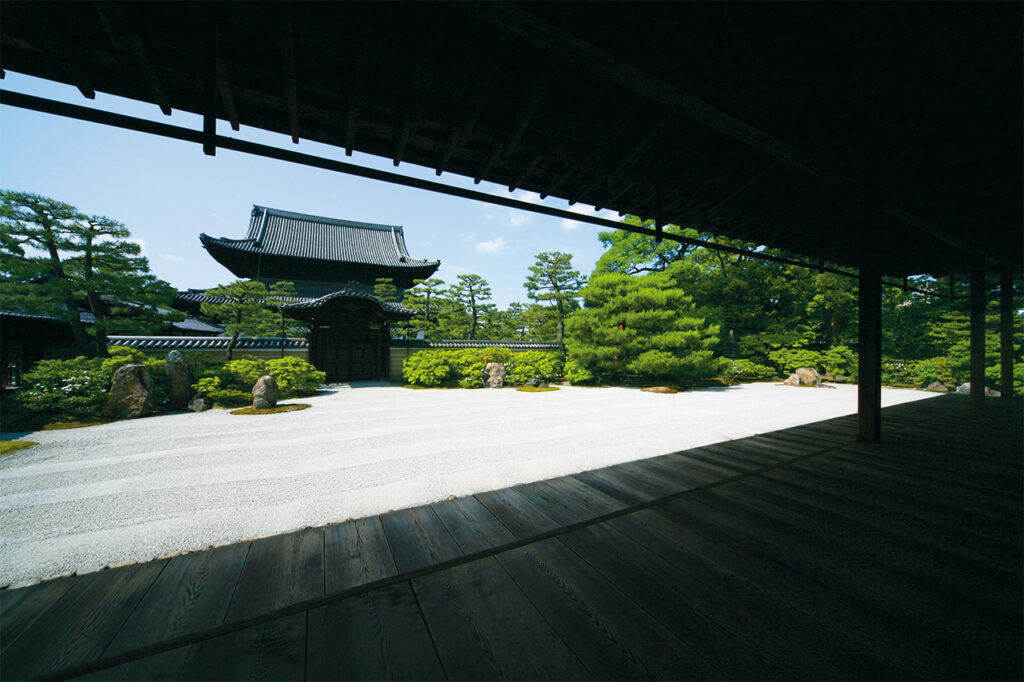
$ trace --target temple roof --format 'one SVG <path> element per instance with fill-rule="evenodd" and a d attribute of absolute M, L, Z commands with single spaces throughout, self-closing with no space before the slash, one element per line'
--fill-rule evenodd
<path fill-rule="evenodd" d="M 239 277 L 277 276 L 295 278 L 293 273 L 281 271 L 282 267 L 300 273 L 304 264 L 315 263 L 318 279 L 353 279 L 372 282 L 375 277 L 392 277 L 412 285 L 411 278 L 427 278 L 436 270 L 440 262 L 412 258 L 407 251 L 402 226 L 374 224 L 297 213 L 259 206 L 253 206 L 248 234 L 244 239 L 215 238 L 201 233 L 200 240 L 213 257 Z"/>

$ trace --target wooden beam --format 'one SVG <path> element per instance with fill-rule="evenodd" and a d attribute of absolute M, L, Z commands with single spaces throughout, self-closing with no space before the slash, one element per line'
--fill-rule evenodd
<path fill-rule="evenodd" d="M 218 88 L 225 111 L 233 131 L 239 131 L 240 125 L 237 111 L 234 100 L 226 65 L 222 59 L 218 57 L 216 61 L 216 75 Z"/>
<path fill-rule="evenodd" d="M 563 174 L 548 190 L 540 195 L 541 199 L 554 194 L 569 177 L 578 174 L 584 174 L 609 152 L 619 140 L 625 130 L 629 128 L 633 119 L 629 117 L 623 117 L 616 126 L 604 139 L 598 151 L 580 163 L 569 166 Z M 592 144 L 589 148 L 592 152 L 595 149 Z"/>
<path fill-rule="evenodd" d="M 216 78 L 217 36 L 216 29 L 209 11 L 203 11 L 203 67 L 204 71 L 203 86 L 203 153 L 210 156 L 216 156 L 216 125 L 217 97 Z"/>
<path fill-rule="evenodd" d="M 88 99 L 95 99 L 96 94 L 88 79 L 80 67 L 71 49 L 57 37 L 57 33 L 47 19 L 47 12 L 40 11 L 34 8 L 32 3 L 26 3 L 22 6 L 29 12 L 35 25 L 37 35 L 41 38 L 44 47 L 60 70 L 64 73 L 67 81 L 75 86 Z"/>
<path fill-rule="evenodd" d="M 537 154 L 532 161 L 508 189 L 513 192 L 546 158 L 555 157 L 560 153 L 567 140 L 573 135 L 582 123 L 590 114 L 604 93 L 601 88 L 595 88 L 590 91 L 589 98 L 583 106 L 577 109 L 575 117 L 565 129 L 556 142 Z"/>
<path fill-rule="evenodd" d="M 661 118 L 661 120 L 648 133 L 644 140 L 634 146 L 625 159 L 619 163 L 616 169 L 605 180 L 605 185 L 609 187 L 617 183 L 620 177 L 636 163 L 660 137 L 665 128 L 671 124 L 675 118 L 675 114 L 671 112 Z"/>
<path fill-rule="evenodd" d="M 979 406 L 983 403 L 985 391 L 985 318 L 986 298 L 985 271 L 983 263 L 978 259 L 972 264 L 970 275 L 970 378 L 971 387 L 970 392 L 972 405 Z"/>
<path fill-rule="evenodd" d="M 417 126 L 421 117 L 423 105 L 429 92 L 434 76 L 433 66 L 434 60 L 433 55 L 427 54 L 421 57 L 416 66 L 414 78 L 415 94 L 408 114 L 404 117 L 402 129 L 393 160 L 393 165 L 397 167 L 402 159 L 412 129 Z"/>
<path fill-rule="evenodd" d="M 544 75 L 534 90 L 533 96 L 525 112 L 519 118 L 519 122 L 507 140 L 495 147 L 485 163 L 480 168 L 474 178 L 474 184 L 478 184 L 486 177 L 495 161 L 499 158 L 506 158 L 511 155 L 517 146 L 521 138 L 541 104 L 550 84 L 550 76 Z"/>
<path fill-rule="evenodd" d="M 355 53 L 352 59 L 352 67 L 350 74 L 348 96 L 348 105 L 345 150 L 346 156 L 352 155 L 355 132 L 355 127 L 360 111 L 360 103 L 363 97 L 363 90 L 369 45 L 369 37 L 367 32 L 363 31 L 359 40 L 353 42 L 352 47 Z"/>
<path fill-rule="evenodd" d="M 1002 397 L 1009 398 L 1013 396 L 1013 336 L 1014 328 L 1013 273 L 1009 268 L 1005 268 L 1001 274 L 1000 287 L 1000 373 L 1001 383 L 1000 387 Z"/>
<path fill-rule="evenodd" d="M 293 23 L 293 17 L 290 3 L 284 3 L 281 18 L 281 37 L 280 46 L 284 92 L 286 100 L 289 126 L 292 142 L 297 144 L 299 140 L 297 85 L 295 67 Z"/>
<path fill-rule="evenodd" d="M 881 354 L 882 308 L 881 265 L 879 256 L 872 247 L 870 237 L 866 233 L 861 236 L 860 254 L 858 305 L 858 440 L 875 443 L 881 441 Z"/>
<path fill-rule="evenodd" d="M 453 131 L 448 144 L 443 154 L 440 162 L 435 169 L 435 173 L 438 177 L 445 171 L 453 153 L 465 140 L 472 133 L 493 81 L 493 77 L 496 66 L 496 62 L 493 51 L 484 63 L 476 80 L 476 91 L 473 98 L 473 103 L 461 127 Z"/>

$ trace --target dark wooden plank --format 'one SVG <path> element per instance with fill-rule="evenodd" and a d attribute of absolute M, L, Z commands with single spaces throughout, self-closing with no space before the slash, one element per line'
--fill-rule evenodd
<path fill-rule="evenodd" d="M 78 575 L 72 577 L 57 579 L 18 589 L 0 591 L 0 651 L 5 650 L 15 642 L 28 627 L 62 597 L 79 579 Z"/>
<path fill-rule="evenodd" d="M 645 459 L 637 460 L 632 463 L 655 476 L 670 482 L 680 491 L 687 490 L 717 482 L 732 475 L 731 471 L 724 474 L 720 471 L 695 466 L 678 453 Z"/>
<path fill-rule="evenodd" d="M 653 476 L 642 468 L 619 465 L 580 473 L 574 475 L 575 478 L 611 497 L 617 499 L 630 506 L 655 500 L 677 492 L 677 488 L 667 481 Z"/>
<path fill-rule="evenodd" d="M 218 625 L 223 622 L 251 543 L 240 543 L 172 558 L 110 645 L 105 655 L 120 653 L 182 635 Z"/>
<path fill-rule="evenodd" d="M 74 665 L 91 662 L 99 658 L 166 565 L 166 559 L 114 569 L 83 576 L 50 608 L 31 624 L 0 658 L 0 679 L 33 678 Z"/>
<path fill-rule="evenodd" d="M 483 493 L 477 493 L 474 497 L 484 506 L 507 528 L 518 538 L 527 538 L 556 528 L 560 525 L 548 516 L 534 504 L 512 489 L 504 489 Z"/>
<path fill-rule="evenodd" d="M 379 517 L 373 516 L 324 527 L 324 564 L 326 593 L 331 593 L 394 576 L 398 573 Z"/>
<path fill-rule="evenodd" d="M 699 505 L 682 503 L 630 515 L 631 522 L 646 525 L 652 532 L 665 537 L 664 541 L 678 543 L 737 575 L 824 623 L 836 628 L 870 649 L 884 661 L 891 662 L 890 674 L 878 676 L 899 679 L 940 677 L 944 670 L 909 635 L 904 622 L 824 585 L 812 575 L 801 572 L 777 560 L 772 552 L 766 551 L 732 528 L 713 523 L 702 513 Z M 867 677 L 850 673 L 847 678 Z M 617 527 L 621 523 L 617 520 L 610 524 Z"/>
<path fill-rule="evenodd" d="M 849 679 L 865 679 L 906 678 L 910 670 L 901 668 L 848 633 L 844 618 L 852 615 L 849 609 L 823 611 L 807 604 L 801 592 L 815 586 L 807 581 L 799 581 L 798 597 L 804 602 L 801 608 L 778 594 L 773 581 L 793 578 L 784 570 L 772 573 L 765 586 L 749 579 L 746 574 L 757 571 L 758 559 L 742 550 L 733 552 L 736 560 L 732 560 L 723 537 L 706 540 L 679 521 L 653 509 L 611 521 L 609 525 L 680 569 L 695 584 L 686 589 L 702 595 L 701 609 L 717 614 L 730 612 L 718 602 L 739 602 L 750 615 L 732 622 L 730 626 L 759 642 L 758 647 L 773 652 L 779 660 L 790 666 L 788 673 L 797 678 L 807 677 L 809 672 L 798 667 L 809 663 L 804 648 L 813 652 L 810 658 L 818 658 L 818 673 L 809 673 L 813 677 L 821 677 L 825 665 L 834 672 L 834 676 Z M 863 621 L 857 633 L 885 650 L 886 643 L 875 638 L 875 621 Z M 714 590 L 700 591 L 700 583 L 716 585 Z M 830 597 L 829 601 L 835 606 L 837 601 Z"/>
<path fill-rule="evenodd" d="M 839 677 L 844 664 L 868 658 L 866 650 L 850 646 L 846 650 L 827 636 L 820 624 L 707 562 L 676 544 L 662 542 L 639 525 L 626 522 L 619 524 L 605 524 L 587 529 L 571 540 L 566 536 L 566 543 L 575 543 L 582 537 L 608 552 L 617 552 L 629 557 L 631 563 L 655 575 L 662 589 L 684 602 L 707 621 L 715 624 L 736 646 L 747 649 L 789 678 L 816 679 Z M 879 668 L 867 667 L 873 673 Z"/>
<path fill-rule="evenodd" d="M 739 639 L 714 619 L 694 608 L 688 596 L 674 587 L 665 572 L 673 570 L 643 548 L 619 534 L 601 525 L 575 531 L 559 538 L 606 580 L 652 617 L 697 651 L 713 670 L 708 678 L 743 679 L 763 679 L 784 677 L 783 670 L 777 663 L 766 659 L 746 641 Z"/>
<path fill-rule="evenodd" d="M 984 667 L 1000 662 L 1006 653 L 1000 649 L 1007 633 L 1020 632 L 1020 621 L 999 613 L 980 612 L 976 603 L 972 604 L 969 597 L 938 589 L 921 575 L 893 571 L 886 563 L 886 557 L 880 553 L 870 554 L 865 542 L 854 529 L 818 522 L 817 511 L 812 515 L 801 513 L 766 500 L 755 487 L 742 482 L 708 491 L 709 496 L 728 499 L 746 507 L 764 519 L 770 519 L 772 528 L 786 528 L 786 536 L 791 545 L 779 544 L 788 552 L 793 552 L 794 537 L 806 538 L 811 547 L 810 553 L 824 564 L 824 569 L 857 586 L 858 590 L 885 604 L 884 608 L 900 610 L 911 617 L 918 627 L 925 622 L 945 638 L 945 646 L 955 646 L 962 654 L 959 661 L 974 661 L 975 669 L 969 676 L 980 676 L 983 668 L 987 670 L 985 676 L 995 671 Z"/>
<path fill-rule="evenodd" d="M 565 477 L 518 486 L 512 489 L 529 500 L 551 518 L 563 525 L 568 525 L 587 520 L 623 508 L 626 504 L 601 492 L 572 477 Z"/>
<path fill-rule="evenodd" d="M 938 490 L 930 497 L 895 483 L 884 482 L 880 484 L 866 477 L 846 475 L 840 470 L 834 470 L 822 464 L 814 467 L 791 467 L 765 474 L 769 480 L 785 480 L 813 491 L 856 500 L 867 507 L 887 510 L 897 518 L 906 522 L 905 526 L 912 532 L 919 528 L 925 531 L 922 535 L 928 537 L 944 532 L 947 537 L 954 537 L 970 553 L 980 552 L 986 555 L 993 546 L 1003 546 L 1013 552 L 1019 551 L 1021 538 L 1020 509 L 1005 510 L 1001 513 L 974 513 L 971 508 L 982 509 L 986 499 L 985 495 L 962 496 L 956 505 L 947 504 Z"/>
<path fill-rule="evenodd" d="M 825 533 L 840 526 L 847 535 L 847 547 L 879 562 L 893 570 L 913 572 L 934 582 L 935 589 L 951 589 L 957 593 L 967 589 L 972 595 L 972 599 L 983 598 L 990 608 L 1008 609 L 1014 597 L 1020 598 L 1020 590 L 1012 581 L 1020 575 L 1019 549 L 1005 550 L 1002 563 L 964 549 L 963 533 L 900 514 L 892 510 L 871 506 L 845 496 L 831 494 L 800 485 L 786 478 L 790 472 L 782 472 L 777 478 L 771 477 L 757 482 L 758 495 L 763 499 L 814 518 Z"/>
<path fill-rule="evenodd" d="M 780 450 L 764 440 L 756 438 L 728 441 L 705 446 L 705 449 L 715 452 L 722 451 L 745 455 L 757 456 L 764 465 L 792 460 L 798 456 L 791 452 Z"/>
<path fill-rule="evenodd" d="M 1001 496 L 1011 500 L 1020 500 L 1022 470 L 1019 465 L 1005 467 L 993 472 L 989 467 L 977 464 L 975 460 L 949 457 L 935 452 L 935 447 L 915 451 L 907 447 L 876 447 L 868 451 L 857 444 L 846 446 L 828 455 L 852 461 L 868 461 L 879 470 L 911 474 L 922 481 L 935 481 L 941 484 L 950 484 Z"/>
<path fill-rule="evenodd" d="M 324 595 L 324 573 L 323 528 L 311 528 L 295 532 L 252 541 L 245 563 L 224 621 L 229 622 L 265 613 L 274 609 Z"/>
<path fill-rule="evenodd" d="M 134 680 L 169 681 L 178 680 L 188 656 L 189 647 L 185 646 L 153 656 L 97 671 L 88 675 L 72 678 L 78 680 L 93 680 L 97 682 L 130 681 Z"/>
<path fill-rule="evenodd" d="M 412 583 L 423 614 L 449 679 L 529 679 L 562 680 L 589 679 L 588 671 L 565 645 L 511 578 L 493 558 L 487 558 L 415 579 Z"/>
<path fill-rule="evenodd" d="M 179 676 L 183 680 L 291 680 L 302 679 L 305 674 L 306 626 L 307 613 L 299 613 L 208 640 L 191 646 L 186 663 Z"/>
<path fill-rule="evenodd" d="M 431 506 L 458 544 L 463 553 L 468 554 L 500 546 L 515 540 L 513 533 L 507 528 L 485 507 L 475 497 L 463 497 L 436 503 Z"/>
<path fill-rule="evenodd" d="M 462 556 L 462 551 L 441 520 L 428 505 L 409 509 L 390 512 L 380 517 L 396 566 L 401 574 Z"/>
<path fill-rule="evenodd" d="M 922 656 L 932 659 L 941 672 L 934 678 L 953 679 L 996 679 L 1012 675 L 1012 664 L 983 650 L 969 639 L 950 634 L 947 628 L 938 629 L 933 621 L 946 611 L 944 606 L 933 612 L 930 604 L 918 602 L 919 592 L 906 590 L 900 578 L 849 556 L 841 543 L 822 542 L 817 538 L 808 538 L 802 530 L 781 522 L 763 511 L 732 501 L 720 488 L 689 496 L 686 500 L 670 503 L 665 509 L 677 510 L 691 504 L 700 518 L 714 524 L 723 533 L 737 534 L 744 546 L 752 548 L 821 584 L 827 589 L 886 614 L 886 619 L 898 623 L 898 628 Z"/>
<path fill-rule="evenodd" d="M 400 680 L 426 680 L 445 679 L 445 675 L 409 584 L 403 582 L 309 611 L 306 672 L 307 680 L 364 680 L 377 679 Z"/>
<path fill-rule="evenodd" d="M 703 659 L 702 653 L 645 612 L 561 542 L 553 539 L 500 554 L 496 557 L 560 637 L 572 650 L 596 679 L 709 679 L 714 673 L 714 667 Z"/>

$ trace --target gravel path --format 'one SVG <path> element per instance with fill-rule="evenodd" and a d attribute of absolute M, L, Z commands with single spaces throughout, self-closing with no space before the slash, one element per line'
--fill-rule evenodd
<path fill-rule="evenodd" d="M 312 409 L 275 415 L 239 416 L 220 410 L 159 416 L 73 430 L 34 432 L 21 437 L 41 444 L 0 458 L 0 585 L 24 585 L 55 574 L 93 571 L 118 562 L 146 560 L 173 552 L 200 549 L 359 517 L 652 456 L 856 412 L 856 386 L 838 386 L 835 390 L 799 389 L 766 383 L 665 395 L 644 393 L 636 389 L 564 387 L 556 392 L 530 393 L 508 390 L 412 390 L 389 386 L 345 386 L 306 400 Z M 884 389 L 883 406 L 930 397 L 921 391 Z"/>

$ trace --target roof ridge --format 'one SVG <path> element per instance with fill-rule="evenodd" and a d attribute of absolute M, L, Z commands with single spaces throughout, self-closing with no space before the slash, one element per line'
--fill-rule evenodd
<path fill-rule="evenodd" d="M 262 206 L 254 204 L 252 215 L 265 211 L 270 216 L 328 224 L 337 226 L 361 229 L 370 229 L 384 231 L 392 231 L 403 232 L 403 226 L 373 223 L 308 214 Z"/>

